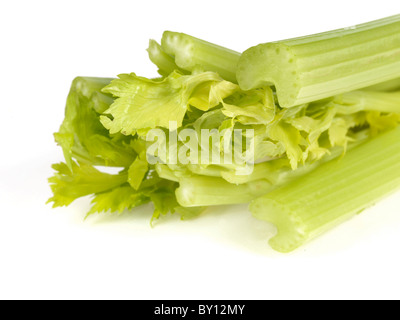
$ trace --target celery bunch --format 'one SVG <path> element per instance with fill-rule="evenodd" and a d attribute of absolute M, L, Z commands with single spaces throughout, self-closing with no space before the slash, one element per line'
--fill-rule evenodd
<path fill-rule="evenodd" d="M 153 220 L 169 213 L 179 212 L 184 220 L 199 215 L 206 206 L 252 202 L 250 209 L 256 217 L 276 223 L 279 234 L 270 241 L 274 249 L 288 252 L 341 221 L 351 216 L 400 187 L 399 149 L 400 97 L 400 15 L 353 28 L 250 48 L 242 55 L 233 51 L 181 33 L 165 32 L 160 44 L 151 39 L 148 51 L 150 60 L 157 66 L 160 77 L 155 79 L 140 77 L 133 73 L 119 75 L 117 79 L 79 77 L 74 80 L 67 101 L 65 120 L 55 138 L 63 150 L 65 162 L 53 166 L 56 171 L 50 182 L 54 195 L 50 200 L 56 206 L 68 205 L 79 197 L 93 195 L 93 206 L 89 213 L 128 210 L 148 202 L 154 203 Z M 101 167 L 119 167 L 119 174 L 107 174 Z M 149 137 L 156 131 L 166 138 L 150 141 Z M 203 137 L 203 131 L 213 132 L 214 136 Z M 157 153 L 151 152 L 156 140 Z M 202 155 L 205 150 L 207 154 L 206 162 Z M 356 188 L 352 195 L 348 190 Z"/>

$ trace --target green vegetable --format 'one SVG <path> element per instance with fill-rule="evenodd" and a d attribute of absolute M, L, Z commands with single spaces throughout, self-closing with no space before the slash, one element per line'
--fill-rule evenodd
<path fill-rule="evenodd" d="M 58 133 L 55 134 L 55 141 L 62 147 L 66 162 L 71 170 L 72 168 L 72 157 L 80 162 L 93 165 L 103 165 L 119 167 L 124 167 L 129 165 L 135 157 L 135 153 L 128 145 L 129 138 L 121 135 L 110 136 L 108 130 L 98 121 L 99 115 L 107 109 L 114 100 L 110 95 L 102 93 L 101 90 L 105 85 L 109 84 L 112 79 L 104 78 L 89 78 L 77 77 L 73 82 L 67 100 L 67 106 L 64 121 Z"/>
<path fill-rule="evenodd" d="M 110 84 L 111 79 L 105 78 L 92 78 L 78 77 L 73 82 L 67 100 L 65 120 L 55 138 L 62 148 L 66 162 L 53 165 L 56 174 L 48 180 L 54 196 L 48 202 L 52 202 L 54 207 L 67 206 L 80 197 L 91 195 L 93 206 L 87 215 L 108 211 L 121 213 L 151 201 L 155 207 L 153 219 L 171 212 L 179 212 L 183 220 L 200 214 L 203 208 L 189 209 L 181 208 L 175 199 L 175 191 L 179 184 L 175 182 L 159 178 L 153 166 L 148 164 L 146 160 L 146 144 L 135 136 L 126 136 L 119 133 L 112 134 L 99 122 L 105 112 L 115 100 L 101 89 Z M 120 168 L 119 174 L 111 174 L 100 171 L 103 167 L 115 167 Z"/>
<path fill-rule="evenodd" d="M 205 41 L 182 33 L 166 31 L 163 35 L 161 43 L 163 49 L 166 53 L 175 58 L 175 62 L 179 68 L 189 71 L 194 71 L 198 68 L 209 71 L 213 71 L 218 73 L 225 79 L 232 82 L 236 82 L 236 67 L 241 54 L 234 51 Z"/>
<path fill-rule="evenodd" d="M 276 223 L 279 234 L 270 241 L 275 250 L 288 252 L 397 189 L 399 185 L 400 62 L 397 57 L 400 53 L 400 15 L 354 28 L 265 45 L 250 49 L 241 56 L 236 52 L 181 33 L 165 32 L 160 45 L 151 39 L 148 50 L 149 58 L 156 65 L 160 78 L 150 79 L 132 73 L 119 75 L 117 79 L 77 77 L 73 82 L 67 100 L 65 119 L 54 138 L 63 150 L 65 163 L 53 165 L 55 173 L 49 180 L 54 196 L 49 200 L 55 207 L 68 205 L 80 197 L 91 196 L 93 200 L 88 215 L 108 211 L 121 213 L 149 202 L 155 206 L 151 222 L 169 213 L 178 213 L 183 220 L 196 217 L 207 207 L 211 206 L 252 202 L 251 209 L 255 217 Z"/>
<path fill-rule="evenodd" d="M 388 82 L 379 83 L 375 85 L 365 88 L 364 89 L 364 90 L 371 91 L 390 92 L 400 90 L 400 78 L 397 78 L 397 79 L 386 81 Z"/>
<path fill-rule="evenodd" d="M 68 205 L 78 198 L 88 195 L 100 193 L 120 186 L 126 182 L 127 178 L 126 174 L 122 173 L 117 175 L 113 175 L 101 172 L 92 166 L 83 164 L 79 165 L 72 161 L 72 170 L 64 163 L 57 164 L 53 165 L 53 169 L 56 170 L 55 176 L 49 179 L 54 195 L 48 202 L 54 202 L 54 207 Z"/>
<path fill-rule="evenodd" d="M 357 147 L 342 158 L 325 163 L 301 179 L 292 182 L 265 195 L 252 202 L 250 209 L 255 217 L 272 222 L 277 226 L 278 234 L 270 240 L 270 244 L 276 251 L 289 252 L 333 227 L 359 213 L 400 188 L 400 127 L 383 134 L 376 138 Z"/>
<path fill-rule="evenodd" d="M 398 78 L 400 73 L 400 15 L 349 28 L 293 39 L 271 43 L 262 44 L 245 51 L 239 61 L 237 72 L 237 79 L 242 89 L 247 90 L 267 85 L 275 85 L 280 106 L 286 108 L 330 97 L 339 94 Z"/>
<path fill-rule="evenodd" d="M 294 181 L 311 172 L 323 163 L 339 157 L 343 152 L 342 148 L 333 148 L 331 154 L 325 157 L 319 161 L 302 166 L 293 171 L 285 160 L 281 159 L 265 162 L 255 165 L 254 170 L 250 175 L 237 175 L 231 171 L 223 171 L 219 170 L 211 171 L 199 170 L 197 171 L 191 166 L 192 174 L 184 175 L 178 177 L 165 165 L 158 165 L 157 171 L 161 177 L 173 181 L 179 182 L 179 187 L 176 191 L 177 200 L 180 205 L 186 207 L 221 205 L 247 203 L 260 196 L 272 191 L 280 186 L 284 185 L 291 181 Z M 354 143 L 352 148 L 365 141 L 360 135 L 358 144 Z"/>
<path fill-rule="evenodd" d="M 185 76 L 173 71 L 167 78 L 160 80 L 151 80 L 137 76 L 133 74 L 128 75 L 124 74 L 119 76 L 120 79 L 114 81 L 102 90 L 103 92 L 111 94 L 118 98 L 104 114 L 113 116 L 111 120 L 108 116 L 102 116 L 101 120 L 104 126 L 109 129 L 111 134 L 121 132 L 125 135 L 130 135 L 134 134 L 141 129 L 149 129 L 158 127 L 169 128 L 170 121 L 176 121 L 180 128 L 189 105 L 189 100 L 193 92 L 199 85 L 208 82 L 219 81 L 223 80 L 215 73 L 208 72 L 190 76 Z"/>
<path fill-rule="evenodd" d="M 149 40 L 149 48 L 147 49 L 150 60 L 159 68 L 158 72 L 161 76 L 166 77 L 170 74 L 177 70 L 181 73 L 186 73 L 176 65 L 174 57 L 167 54 L 161 46 L 155 40 Z"/>

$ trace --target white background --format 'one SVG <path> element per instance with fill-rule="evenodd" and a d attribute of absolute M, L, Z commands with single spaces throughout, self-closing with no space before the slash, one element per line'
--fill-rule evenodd
<path fill-rule="evenodd" d="M 399 298 L 400 276 L 400 221 L 398 193 L 290 255 L 275 254 L 266 244 L 274 229 L 266 223 L 253 219 L 245 206 L 225 207 L 209 211 L 200 219 L 181 223 L 176 216 L 163 219 L 152 230 L 149 225 L 150 206 L 117 217 L 111 214 L 94 217 L 84 222 L 83 218 L 89 207 L 89 198 L 79 200 L 69 207 L 54 210 L 44 204 L 51 195 L 46 179 L 52 174 L 50 164 L 63 160 L 61 151 L 54 143 L 52 133 L 57 131 L 63 117 L 65 101 L 72 79 L 77 75 L 112 77 L 120 73 L 135 72 L 139 75 L 151 77 L 156 75 L 156 68 L 148 61 L 146 50 L 149 38 L 160 39 L 163 30 L 181 31 L 241 51 L 255 44 L 344 27 L 400 13 L 399 1 L 220 1 L 98 1 L 2 1 L 0 5 L 0 73 L 1 110 L 0 207 L 0 298 L 80 299 L 338 299 Z"/>

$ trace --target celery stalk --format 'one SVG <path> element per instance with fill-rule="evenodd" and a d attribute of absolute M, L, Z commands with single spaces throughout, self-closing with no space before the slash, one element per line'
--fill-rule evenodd
<path fill-rule="evenodd" d="M 387 18 L 349 28 L 298 38 L 258 45 L 245 51 L 240 58 L 237 69 L 237 79 L 242 89 L 247 90 L 267 85 L 275 85 L 280 106 L 285 108 L 303 104 L 366 87 L 400 77 L 400 15 Z"/>
<path fill-rule="evenodd" d="M 381 83 L 365 88 L 362 90 L 373 91 L 390 92 L 400 90 L 400 78 L 396 78 L 396 79 L 391 80 Z"/>
<path fill-rule="evenodd" d="M 170 169 L 166 166 L 156 166 L 157 172 L 161 178 L 179 182 L 179 187 L 176 191 L 176 195 L 179 205 L 186 207 L 211 206 L 247 203 L 291 181 L 301 178 L 314 170 L 323 163 L 328 162 L 338 157 L 343 154 L 343 149 L 338 147 L 331 150 L 331 154 L 316 162 L 301 166 L 295 170 L 288 168 L 280 168 L 278 163 L 274 164 L 275 161 L 256 164 L 252 174 L 240 176 L 226 172 L 221 174 L 223 178 L 199 175 L 195 175 L 188 177 L 176 177 Z M 348 151 L 354 149 L 365 140 L 361 131 L 360 136 L 356 141 L 349 144 Z"/>
<path fill-rule="evenodd" d="M 400 127 L 387 132 L 357 147 L 341 159 L 329 161 L 302 178 L 289 183 L 252 202 L 250 208 L 255 217 L 271 222 L 277 226 L 278 234 L 269 241 L 272 248 L 281 252 L 289 252 L 333 227 L 363 211 L 394 191 L 400 189 Z"/>
<path fill-rule="evenodd" d="M 357 111 L 356 108 L 360 111 L 364 110 L 367 111 L 377 111 L 387 113 L 400 113 L 400 91 L 390 92 L 384 92 L 366 91 L 354 91 L 350 92 L 340 95 L 334 97 L 333 100 L 338 111 L 342 113 L 346 113 L 346 109 L 352 113 Z"/>
<path fill-rule="evenodd" d="M 167 54 L 163 49 L 156 41 L 152 40 L 149 41 L 149 46 L 147 50 L 150 60 L 159 68 L 158 72 L 163 76 L 167 76 L 171 73 L 176 70 L 180 70 L 182 72 L 179 68 L 175 63 L 174 58 Z"/>
<path fill-rule="evenodd" d="M 164 51 L 171 56 L 175 57 L 175 63 L 184 70 L 193 71 L 198 67 L 205 68 L 205 71 L 212 71 L 217 73 L 226 80 L 236 83 L 236 69 L 240 54 L 232 50 L 196 38 L 182 33 L 166 31 L 163 35 L 161 44 Z"/>
<path fill-rule="evenodd" d="M 274 189 L 270 182 L 264 179 L 238 185 L 232 184 L 218 177 L 197 176 L 196 176 L 179 179 L 179 187 L 176 191 L 177 202 L 184 207 L 210 206 L 232 204 L 247 203 L 253 199 L 258 197 Z"/>

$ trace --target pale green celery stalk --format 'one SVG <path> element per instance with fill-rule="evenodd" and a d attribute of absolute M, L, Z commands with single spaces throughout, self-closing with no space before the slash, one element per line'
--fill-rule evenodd
<path fill-rule="evenodd" d="M 343 158 L 325 163 L 312 172 L 302 178 L 289 183 L 252 202 L 250 208 L 255 217 L 271 222 L 277 226 L 278 234 L 269 241 L 272 248 L 281 252 L 290 252 L 303 244 L 342 222 L 356 215 L 388 195 L 400 188 L 400 126 L 362 144 L 346 154 Z"/>
<path fill-rule="evenodd" d="M 171 56 L 175 57 L 175 63 L 184 70 L 193 71 L 197 68 L 205 69 L 205 71 L 210 71 L 217 72 L 220 76 L 226 80 L 236 83 L 236 69 L 240 54 L 234 51 L 196 38 L 182 33 L 166 31 L 163 35 L 161 44 L 164 51 Z"/>
<path fill-rule="evenodd" d="M 179 179 L 179 186 L 176 192 L 177 201 L 181 206 L 186 207 L 221 205 L 232 204 L 246 203 L 270 191 L 274 187 L 266 180 L 259 180 L 239 185 L 232 184 L 218 177 L 200 176 L 193 176 L 191 177 L 184 177 Z"/>
<path fill-rule="evenodd" d="M 155 167 L 157 173 L 160 178 L 172 181 L 178 182 L 179 180 L 179 178 L 175 175 L 174 171 L 170 169 L 167 165 L 163 164 L 156 164 Z"/>
<path fill-rule="evenodd" d="M 334 97 L 333 101 L 338 112 L 341 113 L 353 113 L 359 111 L 378 111 L 386 113 L 400 113 L 400 91 L 390 92 L 364 91 L 354 91 L 350 92 L 340 95 Z"/>
<path fill-rule="evenodd" d="M 400 90 L 400 78 L 396 78 L 398 79 L 391 80 L 381 83 L 365 88 L 362 90 L 372 91 L 389 92 L 393 91 Z"/>
<path fill-rule="evenodd" d="M 305 165 L 293 170 L 290 168 L 276 168 L 275 164 L 265 163 L 255 165 L 253 173 L 249 175 L 236 175 L 235 173 L 221 172 L 221 177 L 206 175 L 206 172 L 199 171 L 197 175 L 178 177 L 172 174 L 174 172 L 164 168 L 159 172 L 160 177 L 170 180 L 179 182 L 179 187 L 176 192 L 177 200 L 181 206 L 190 207 L 219 205 L 247 203 L 262 195 L 273 190 L 281 185 L 293 180 L 298 179 L 316 169 L 321 163 L 338 156 L 344 152 L 342 148 L 341 153 L 336 152 L 320 161 Z"/>
<path fill-rule="evenodd" d="M 280 160 L 256 164 L 252 173 L 248 175 L 236 175 L 233 173 L 221 172 L 222 178 L 202 175 L 197 175 L 178 177 L 174 172 L 165 165 L 160 165 L 156 166 L 158 175 L 162 178 L 178 182 L 180 185 L 176 192 L 177 199 L 180 205 L 186 207 L 221 205 L 247 203 L 287 183 L 301 178 L 314 170 L 323 163 L 330 161 L 343 155 L 343 147 L 335 147 L 330 150 L 330 154 L 318 161 L 301 166 L 295 170 L 281 165 Z M 365 131 L 361 131 L 355 135 L 355 141 L 350 143 L 347 149 L 348 152 L 364 142 L 368 137 Z"/>
<path fill-rule="evenodd" d="M 159 73 L 163 76 L 167 76 L 171 73 L 176 70 L 178 70 L 182 71 L 176 64 L 174 58 L 167 54 L 163 49 L 156 41 L 152 40 L 149 41 L 149 46 L 147 50 L 149 55 L 150 60 L 159 68 Z"/>
<path fill-rule="evenodd" d="M 400 77 L 400 14 L 388 18 L 344 29 L 314 35 L 271 43 L 261 44 L 244 52 L 240 58 L 237 70 L 237 80 L 242 89 L 247 90 L 268 85 L 275 85 L 280 106 L 286 108 L 326 98 L 394 79 Z"/>

